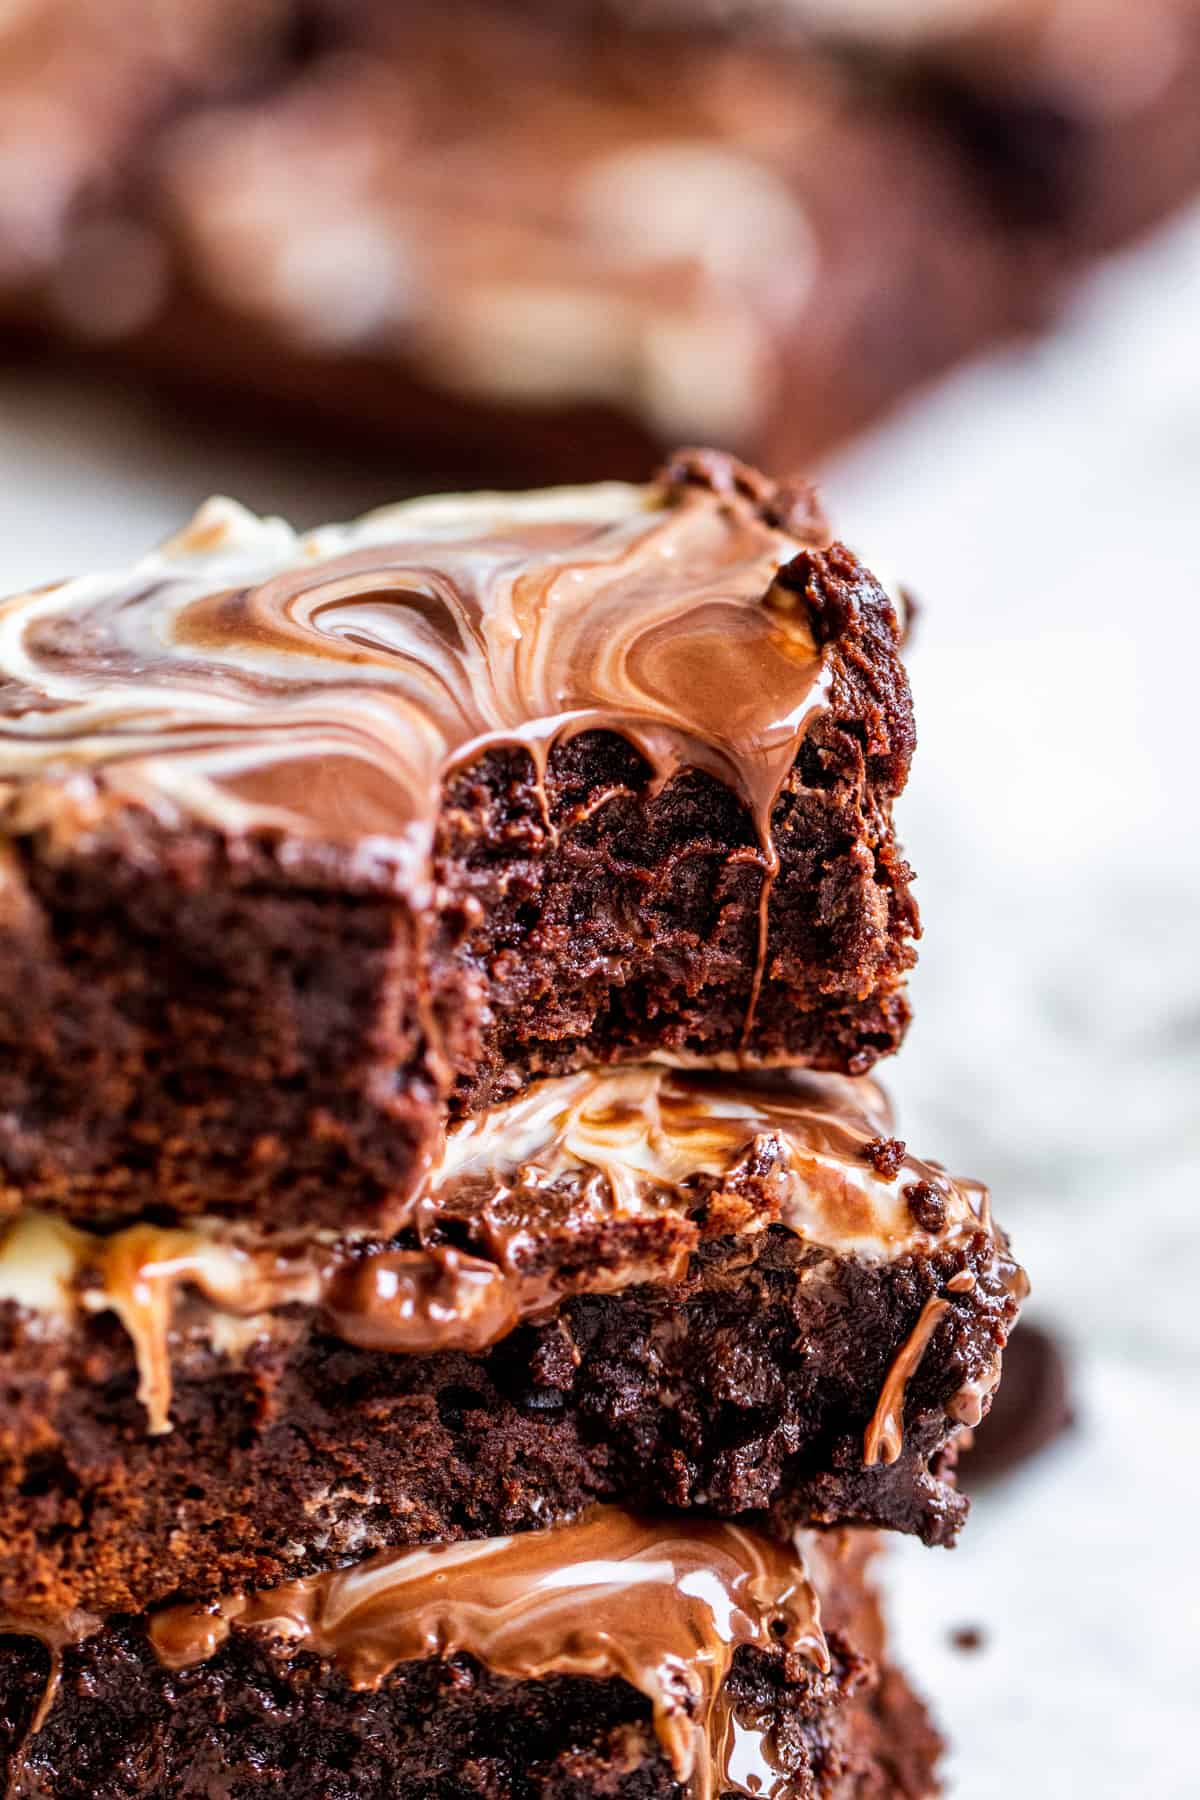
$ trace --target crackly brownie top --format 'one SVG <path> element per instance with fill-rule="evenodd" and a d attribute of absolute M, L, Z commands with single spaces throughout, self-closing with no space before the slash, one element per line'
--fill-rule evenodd
<path fill-rule="evenodd" d="M 625 734 L 664 777 L 681 765 L 701 766 L 740 792 L 766 836 L 772 802 L 828 686 L 829 653 L 814 633 L 805 547 L 825 541 L 825 528 L 807 488 L 780 488 L 719 455 L 691 452 L 654 484 L 440 497 L 389 506 L 355 523 L 298 536 L 279 519 L 257 519 L 227 500 L 210 501 L 181 534 L 129 569 L 70 581 L 0 601 L 0 821 L 70 840 L 124 806 L 144 807 L 168 822 L 195 818 L 229 833 L 260 832 L 345 848 L 414 876 L 426 871 L 443 774 L 493 745 L 524 745 L 540 770 L 555 740 L 597 727 Z M 887 602 L 864 573 L 861 581 L 887 613 Z"/>

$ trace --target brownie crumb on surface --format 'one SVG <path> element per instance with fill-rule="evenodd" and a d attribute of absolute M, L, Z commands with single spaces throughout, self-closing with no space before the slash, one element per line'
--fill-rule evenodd
<path fill-rule="evenodd" d="M 876 1137 L 863 1147 L 863 1155 L 871 1164 L 877 1174 L 883 1178 L 890 1179 L 895 1177 L 903 1163 L 906 1150 L 906 1142 L 894 1137 Z"/>

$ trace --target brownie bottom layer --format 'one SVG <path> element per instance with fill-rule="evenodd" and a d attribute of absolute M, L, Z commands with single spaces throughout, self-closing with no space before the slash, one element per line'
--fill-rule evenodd
<path fill-rule="evenodd" d="M 296 1688 L 284 1692 L 267 1657 L 249 1658 L 185 1684 L 147 1679 L 144 1646 L 126 1631 L 107 1633 L 106 1653 L 77 1678 L 82 1691 L 10 1764 L 9 1800 L 206 1800 L 278 1794 L 292 1800 L 407 1800 L 426 1795 L 551 1800 L 599 1795 L 678 1800 L 684 1793 L 655 1737 L 646 1700 L 623 1682 L 564 1677 L 514 1685 L 490 1676 L 467 1657 L 404 1671 L 380 1695 L 365 1697 L 313 1670 L 294 1670 Z M 799 1710 L 789 1714 L 780 1734 L 792 1761 L 787 1800 L 922 1800 L 938 1791 L 934 1770 L 940 1743 L 923 1707 L 901 1675 L 886 1668 L 871 1694 L 853 1703 L 838 1734 L 825 1733 Z M 0 1728 L 11 1743 L 42 1676 L 28 1653 L 0 1649 Z M 772 1706 L 777 1696 L 761 1669 L 748 1660 L 733 1676 L 746 1709 Z"/>
<path fill-rule="evenodd" d="M 43 1730 L 16 1753 L 45 1675 L 47 1661 L 27 1641 L 0 1640 L 0 1731 L 7 1746 L 10 1800 L 201 1800 L 275 1795 L 297 1800 L 414 1800 L 418 1796 L 577 1800 L 596 1795 L 678 1800 L 685 1794 L 655 1736 L 648 1701 L 622 1681 L 553 1677 L 540 1682 L 505 1683 L 465 1657 L 403 1669 L 377 1694 L 364 1696 L 316 1667 L 291 1666 L 285 1681 L 267 1652 L 227 1656 L 221 1666 L 165 1679 L 135 1629 L 110 1629 L 88 1658 L 70 1657 L 64 1679 L 72 1690 Z M 923 1707 L 901 1675 L 886 1668 L 870 1693 L 852 1702 L 836 1733 L 799 1706 L 785 1714 L 778 1735 L 790 1762 L 787 1800 L 921 1800 L 938 1792 L 934 1771 L 940 1743 Z M 761 1664 L 747 1655 L 731 1676 L 745 1711 L 778 1710 L 778 1694 Z"/>

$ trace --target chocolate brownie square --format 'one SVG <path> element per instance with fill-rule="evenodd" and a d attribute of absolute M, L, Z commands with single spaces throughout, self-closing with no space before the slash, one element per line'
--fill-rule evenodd
<path fill-rule="evenodd" d="M 199 1221 L 185 1229 L 134 1225 L 103 1237 L 47 1215 L 21 1214 L 0 1236 L 0 1385 L 9 1398 L 0 1438 L 0 1611 L 25 1615 L 143 1609 L 181 1590 L 203 1599 L 232 1583 L 270 1584 L 382 1548 L 499 1534 L 576 1515 L 593 1500 L 757 1519 L 782 1539 L 798 1526 L 856 1521 L 952 1542 L 967 1508 L 952 1484 L 957 1446 L 987 1411 L 1025 1286 L 981 1189 L 907 1153 L 874 1082 L 818 1075 L 727 1076 L 643 1066 L 559 1077 L 454 1128 L 404 1231 L 392 1240 L 247 1240 L 229 1222 Z"/>
<path fill-rule="evenodd" d="M 820 519 L 807 488 L 774 484 L 721 455 L 682 454 L 656 483 L 410 502 L 306 537 L 220 502 L 140 564 L 0 601 L 0 1211 L 33 1202 L 85 1221 L 223 1213 L 277 1226 L 393 1228 L 446 1122 L 509 1095 L 534 1075 L 650 1054 L 861 1071 L 901 1040 L 916 916 L 890 817 L 914 744 L 894 603 Z"/>

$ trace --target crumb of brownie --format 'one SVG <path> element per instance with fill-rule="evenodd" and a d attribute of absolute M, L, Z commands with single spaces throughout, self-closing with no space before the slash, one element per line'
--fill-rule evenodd
<path fill-rule="evenodd" d="M 911 1185 L 903 1191 L 911 1216 L 922 1229 L 932 1233 L 939 1230 L 944 1222 L 945 1210 L 943 1198 L 929 1183 L 922 1181 Z"/>
<path fill-rule="evenodd" d="M 876 1137 L 863 1146 L 862 1153 L 864 1159 L 870 1163 L 876 1174 L 885 1179 L 894 1179 L 903 1163 L 907 1147 L 905 1141 L 894 1137 Z"/>

